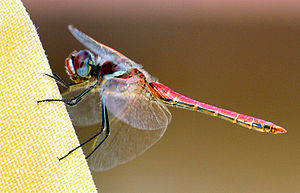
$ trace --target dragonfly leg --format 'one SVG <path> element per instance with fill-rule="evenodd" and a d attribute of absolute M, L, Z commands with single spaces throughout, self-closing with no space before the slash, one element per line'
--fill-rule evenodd
<path fill-rule="evenodd" d="M 102 120 L 104 121 L 101 127 L 101 130 L 93 136 L 84 142 L 82 143 L 78 146 L 71 150 L 65 155 L 62 157 L 58 158 L 59 160 L 60 161 L 67 157 L 68 156 L 72 153 L 79 148 L 83 146 L 101 134 L 104 130 L 104 129 L 106 130 L 106 134 L 105 136 L 97 146 L 90 152 L 86 158 L 87 159 L 96 151 L 105 140 L 108 137 L 110 129 L 109 128 L 109 121 L 106 106 L 105 108 L 103 104 L 102 107 Z"/>
<path fill-rule="evenodd" d="M 103 130 L 100 131 L 96 134 L 81 144 L 68 152 L 67 154 L 62 157 L 58 158 L 59 160 L 60 161 L 68 156 L 73 152 L 79 148 L 83 146 L 95 138 L 101 134 Z"/>
<path fill-rule="evenodd" d="M 37 102 L 37 103 L 46 102 L 55 102 L 55 101 L 59 102 L 63 102 L 68 105 L 73 106 L 71 105 L 76 105 L 77 103 L 81 101 L 81 99 L 93 89 L 98 83 L 98 80 L 95 84 L 89 87 L 84 91 L 77 96 L 74 97 L 70 99 L 46 99 L 38 101 Z"/>
<path fill-rule="evenodd" d="M 109 120 L 108 116 L 107 109 L 102 101 L 102 125 L 101 130 L 102 132 L 105 128 L 106 133 L 105 136 L 97 145 L 85 158 L 86 159 L 87 159 L 100 147 L 107 138 L 108 137 L 110 133 Z"/>
<path fill-rule="evenodd" d="M 45 75 L 56 80 L 56 81 L 62 85 L 67 88 L 78 86 L 79 86 L 87 84 L 87 80 L 86 82 L 74 83 L 67 83 L 63 80 L 57 75 L 55 74 L 51 75 L 46 73 L 44 73 Z"/>

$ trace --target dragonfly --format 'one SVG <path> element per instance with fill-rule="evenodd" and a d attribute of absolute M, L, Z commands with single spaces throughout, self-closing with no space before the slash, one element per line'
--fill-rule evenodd
<path fill-rule="evenodd" d="M 88 49 L 72 52 L 66 60 L 66 70 L 73 83 L 67 83 L 55 74 L 44 74 L 49 77 L 55 79 L 57 82 L 70 89 L 67 93 L 63 94 L 62 99 L 47 99 L 38 101 L 38 103 L 45 102 L 64 102 L 74 125 L 77 126 L 85 126 L 101 124 L 101 128 L 98 129 L 96 134 L 58 159 L 61 160 L 66 158 L 73 152 L 93 140 L 91 152 L 86 155 L 90 168 L 95 171 L 102 171 L 110 169 L 120 164 L 126 163 L 140 155 L 160 139 L 164 134 L 168 125 L 171 120 L 171 114 L 165 106 L 171 106 L 204 113 L 221 118 L 256 131 L 275 134 L 286 133 L 285 129 L 270 122 L 250 116 L 231 111 L 194 100 L 176 92 L 159 82 L 143 69 L 142 65 L 136 63 L 119 52 L 105 45 L 100 43 L 69 24 L 68 29 L 76 39 Z"/>

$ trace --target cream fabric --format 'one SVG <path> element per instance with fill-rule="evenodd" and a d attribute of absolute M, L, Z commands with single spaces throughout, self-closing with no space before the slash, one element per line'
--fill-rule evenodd
<path fill-rule="evenodd" d="M 38 105 L 36 101 L 48 98 L 59 98 L 61 97 L 56 84 L 53 80 L 43 75 L 43 72 L 51 73 L 46 56 L 34 26 L 20 0 L 1 0 L 0 3 L 0 192 L 96 192 L 96 190 L 88 167 L 81 150 L 78 150 L 62 161 L 58 161 L 57 157 L 62 156 L 79 144 L 66 110 L 64 104 L 60 103 L 42 103 Z"/>

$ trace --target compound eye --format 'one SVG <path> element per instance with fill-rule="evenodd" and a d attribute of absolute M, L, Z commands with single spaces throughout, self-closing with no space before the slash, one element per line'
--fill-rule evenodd
<path fill-rule="evenodd" d="M 76 52 L 72 52 L 68 58 L 66 59 L 65 63 L 67 72 L 71 78 L 73 80 L 76 75 L 76 73 L 73 63 L 74 57 L 76 54 Z"/>
<path fill-rule="evenodd" d="M 75 56 L 74 61 L 74 67 L 76 71 L 77 74 L 81 77 L 87 77 L 89 74 L 91 70 L 91 66 L 94 65 L 94 61 L 93 60 L 92 55 L 89 51 L 85 50 L 81 50 L 83 51 L 79 51 Z"/>

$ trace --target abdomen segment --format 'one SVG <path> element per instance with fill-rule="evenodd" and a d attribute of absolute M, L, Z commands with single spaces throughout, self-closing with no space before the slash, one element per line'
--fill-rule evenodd
<path fill-rule="evenodd" d="M 246 115 L 235 112 L 220 108 L 197 101 L 184 96 L 172 90 L 166 86 L 157 82 L 153 82 L 149 84 L 154 90 L 154 95 L 160 99 L 165 104 L 183 108 L 190 110 L 202 112 L 207 114 L 221 118 L 232 122 L 248 128 L 256 130 L 260 132 L 272 133 L 276 134 L 281 133 L 286 133 L 287 131 L 283 128 L 272 123 L 264 120 L 255 118 L 251 116 Z"/>

